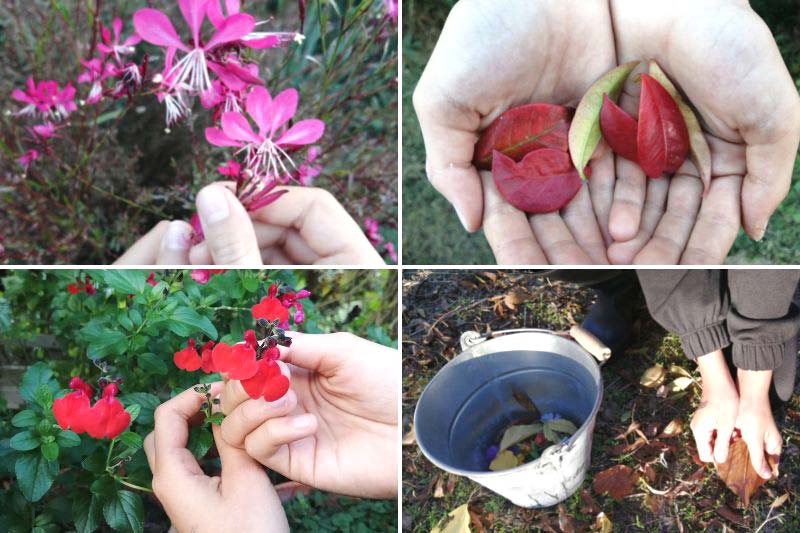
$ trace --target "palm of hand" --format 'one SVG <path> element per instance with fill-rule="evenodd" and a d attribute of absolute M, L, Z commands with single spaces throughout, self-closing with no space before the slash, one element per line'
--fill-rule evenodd
<path fill-rule="evenodd" d="M 358 369 L 346 370 L 333 379 L 291 365 L 292 387 L 299 401 L 294 414 L 313 413 L 318 421 L 318 428 L 314 436 L 290 443 L 264 462 L 266 466 L 293 480 L 321 489 L 354 496 L 373 497 L 390 497 L 396 490 L 396 475 L 394 463 L 385 460 L 395 454 L 397 434 L 393 398 L 381 398 L 381 387 L 376 385 L 364 390 L 366 380 L 358 378 Z M 362 391 L 361 395 L 351 391 Z"/>

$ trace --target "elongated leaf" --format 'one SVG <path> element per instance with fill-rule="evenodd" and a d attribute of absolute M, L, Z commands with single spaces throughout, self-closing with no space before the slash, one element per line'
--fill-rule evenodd
<path fill-rule="evenodd" d="M 684 118 L 675 101 L 666 90 L 653 78 L 647 74 L 642 74 L 638 124 L 637 145 L 639 163 L 646 175 L 651 178 L 658 178 L 664 173 L 674 173 L 685 161 L 689 147 L 688 132 Z"/>
<path fill-rule="evenodd" d="M 34 411 L 26 409 L 18 413 L 12 418 L 11 422 L 14 427 L 21 428 L 33 427 L 38 423 L 39 417 Z"/>
<path fill-rule="evenodd" d="M 58 472 L 58 462 L 47 460 L 37 451 L 24 454 L 19 457 L 15 465 L 15 472 L 18 485 L 24 497 L 30 502 L 35 502 L 42 498 L 50 488 Z"/>
<path fill-rule="evenodd" d="M 499 152 L 494 152 L 492 171 L 493 178 L 499 192 L 511 205 L 527 213 L 545 213 L 557 211 L 571 201 L 582 185 L 577 171 L 573 168 L 568 154 L 559 150 L 544 148 L 528 153 L 520 163 L 516 163 L 510 158 Z"/>
<path fill-rule="evenodd" d="M 488 126 L 481 135 L 475 149 L 474 163 L 478 169 L 492 169 L 492 154 L 495 150 L 519 162 L 526 154 L 536 149 L 551 148 L 566 152 L 568 144 L 567 139 L 571 112 L 567 107 L 551 104 L 537 103 L 512 108 L 503 113 Z"/>
<path fill-rule="evenodd" d="M 566 419 L 556 419 L 552 420 L 549 420 L 544 424 L 552 430 L 564 434 L 569 435 L 573 435 L 577 431 L 577 427 L 570 421 Z"/>
<path fill-rule="evenodd" d="M 689 155 L 697 168 L 704 186 L 704 192 L 707 192 L 710 185 L 711 175 L 711 162 L 710 149 L 696 114 L 683 98 L 675 86 L 656 62 L 652 59 L 649 64 L 649 74 L 660 83 L 676 102 L 684 118 L 689 136 Z"/>
<path fill-rule="evenodd" d="M 144 511 L 141 499 L 138 495 L 130 491 L 125 490 L 120 490 L 103 505 L 103 515 L 110 526 L 116 530 L 132 533 L 140 533 L 143 529 Z"/>
<path fill-rule="evenodd" d="M 583 171 L 598 145 L 601 135 L 599 120 L 604 94 L 609 94 L 609 98 L 616 102 L 621 91 L 625 81 L 639 62 L 634 61 L 616 67 L 604 75 L 591 86 L 581 100 L 575 112 L 569 131 L 569 149 L 574 166 L 578 169 L 581 178 L 585 180 L 587 177 Z"/>
<path fill-rule="evenodd" d="M 101 518 L 101 506 L 97 497 L 90 494 L 78 494 L 76 500 L 73 505 L 73 516 L 77 533 L 93 533 L 97 528 Z"/>
<path fill-rule="evenodd" d="M 168 323 L 168 326 L 176 335 L 187 336 L 199 330 L 213 340 L 217 338 L 218 334 L 216 328 L 207 317 L 202 316 L 192 309 L 188 307 L 178 307 L 172 314 Z"/>
<path fill-rule="evenodd" d="M 761 478 L 751 464 L 750 454 L 744 439 L 738 439 L 730 445 L 727 462 L 719 464 L 714 462 L 719 475 L 726 485 L 744 501 L 745 506 L 749 506 L 751 495 L 768 480 Z M 773 477 L 777 476 L 777 464 L 774 456 L 766 455 L 767 462 L 772 471 Z"/>
<path fill-rule="evenodd" d="M 201 425 L 190 430 L 186 448 L 193 454 L 196 459 L 200 460 L 206 455 L 213 444 L 213 435 L 209 429 Z"/>
<path fill-rule="evenodd" d="M 28 451 L 36 449 L 40 446 L 40 438 L 30 431 L 23 431 L 16 434 L 10 439 L 9 444 L 12 449 L 19 451 Z"/>
<path fill-rule="evenodd" d="M 56 441 L 60 447 L 65 448 L 73 447 L 81 445 L 81 437 L 72 431 L 68 430 L 64 430 L 59 433 L 56 438 Z"/>
<path fill-rule="evenodd" d="M 528 425 L 517 425 L 511 426 L 505 431 L 499 447 L 499 451 L 502 451 L 542 431 L 543 428 L 542 424 L 536 423 Z"/>
<path fill-rule="evenodd" d="M 146 280 L 148 273 L 142 270 L 131 270 L 115 269 L 113 270 L 103 270 L 97 272 L 103 279 L 106 284 L 116 291 L 116 293 L 121 295 L 130 294 L 140 294 L 146 286 Z"/>
<path fill-rule="evenodd" d="M 603 136 L 609 146 L 616 154 L 634 162 L 638 162 L 637 145 L 637 136 L 638 124 L 636 120 L 604 94 L 600 115 L 600 125 Z"/>

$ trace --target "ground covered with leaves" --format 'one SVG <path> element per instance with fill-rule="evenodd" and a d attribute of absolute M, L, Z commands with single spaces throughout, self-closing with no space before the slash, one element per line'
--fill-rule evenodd
<path fill-rule="evenodd" d="M 550 280 L 526 271 L 404 271 L 403 288 L 403 530 L 428 531 L 437 526 L 465 532 L 538 530 L 549 531 L 640 531 L 753 531 L 798 531 L 800 522 L 800 386 L 788 403 L 775 409 L 775 419 L 785 439 L 779 477 L 758 489 L 748 507 L 721 482 L 713 466 L 699 464 L 689 424 L 700 397 L 699 373 L 683 355 L 677 337 L 668 334 L 650 318 L 642 298 L 631 303 L 635 308 L 631 347 L 625 352 L 614 354 L 603 369 L 604 397 L 594 434 L 590 469 L 581 488 L 561 505 L 544 510 L 522 509 L 466 478 L 451 475 L 430 464 L 417 447 L 412 425 L 414 408 L 422 390 L 440 368 L 460 352 L 459 335 L 467 330 L 483 332 L 522 327 L 532 327 L 563 331 L 582 320 L 595 298 L 593 290 Z M 665 372 L 652 370 L 659 364 Z"/>

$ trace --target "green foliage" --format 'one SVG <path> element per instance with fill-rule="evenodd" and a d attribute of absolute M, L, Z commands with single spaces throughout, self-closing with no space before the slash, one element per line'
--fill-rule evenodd
<path fill-rule="evenodd" d="M 376 531 L 397 531 L 397 518 L 396 509 L 392 503 L 384 501 L 373 501 L 327 495 L 321 492 L 314 491 L 307 498 L 301 494 L 284 506 L 287 514 L 292 531 L 365 533 Z"/>
<path fill-rule="evenodd" d="M 187 271 L 156 271 L 156 286 L 146 284 L 149 271 L 4 271 L 0 276 L 0 297 L 12 318 L 0 331 L 0 359 L 27 366 L 18 388 L 25 405 L 0 417 L 0 486 L 9 488 L 0 492 L 0 531 L 94 531 L 107 526 L 120 531 L 142 532 L 146 508 L 148 521 L 167 521 L 152 497 L 134 487 L 148 488 L 151 476 L 143 450 L 143 437 L 153 430 L 155 408 L 176 393 L 200 382 L 219 381 L 219 374 L 188 373 L 175 368 L 172 354 L 185 347 L 190 336 L 199 346 L 209 339 L 237 342 L 252 325 L 251 307 L 265 295 L 270 282 L 311 290 L 312 298 L 302 301 L 306 318 L 301 330 L 311 332 L 347 331 L 390 346 L 396 346 L 397 274 L 393 271 L 231 271 L 213 276 L 205 286 L 192 281 Z M 78 375 L 97 390 L 99 377 L 121 378 L 119 399 L 131 417 L 131 425 L 113 441 L 99 440 L 58 427 L 52 413 L 53 400 L 67 394 L 70 377 Z M 347 513 L 333 500 L 325 499 L 334 508 L 317 510 L 322 517 L 353 513 L 352 525 L 364 519 L 383 525 L 396 519 L 394 503 L 350 501 Z M 202 426 L 191 429 L 187 448 L 207 467 L 216 468 L 217 462 L 204 458 L 214 442 L 210 424 L 221 423 L 221 412 L 211 415 Z M 72 295 L 65 288 L 78 276 L 88 275 L 97 292 Z M 348 518 L 340 516 L 336 521 L 344 525 Z"/>

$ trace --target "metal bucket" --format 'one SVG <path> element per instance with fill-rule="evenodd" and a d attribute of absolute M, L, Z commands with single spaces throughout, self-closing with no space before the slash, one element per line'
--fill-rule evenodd
<path fill-rule="evenodd" d="M 565 500 L 579 488 L 589 467 L 593 427 L 602 398 L 603 384 L 597 358 L 603 363 L 611 352 L 584 330 L 572 329 L 571 334 L 582 342 L 595 356 L 573 340 L 545 330 L 514 330 L 493 333 L 489 338 L 470 331 L 462 335 L 463 352 L 445 365 L 424 389 L 416 406 L 414 424 L 418 445 L 427 458 L 439 468 L 471 479 L 522 507 L 548 507 Z M 499 441 L 502 431 L 526 412 L 513 398 L 513 390 L 524 391 L 542 412 L 556 412 L 574 422 L 579 430 L 564 442 L 550 447 L 538 459 L 511 469 L 494 472 L 489 470 L 485 450 Z"/>

